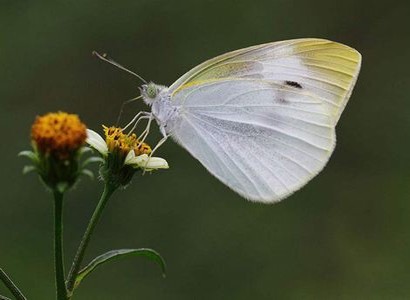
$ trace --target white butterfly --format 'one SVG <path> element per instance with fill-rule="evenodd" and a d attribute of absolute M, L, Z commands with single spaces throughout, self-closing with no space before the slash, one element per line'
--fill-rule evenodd
<path fill-rule="evenodd" d="M 154 149 L 158 148 L 169 136 L 203 164 L 208 171 L 233 190 L 249 200 L 268 203 L 279 201 L 299 189 L 324 168 L 335 147 L 335 127 L 350 96 L 360 70 L 361 56 L 359 52 L 345 45 L 326 40 L 308 38 L 263 44 L 227 53 L 207 61 L 189 71 L 169 87 L 149 83 L 142 86 L 142 98 L 151 108 L 151 112 L 143 112 L 137 115 L 135 120 L 149 119 L 144 139 L 148 133 L 151 120 L 155 119 L 164 137 Z"/>

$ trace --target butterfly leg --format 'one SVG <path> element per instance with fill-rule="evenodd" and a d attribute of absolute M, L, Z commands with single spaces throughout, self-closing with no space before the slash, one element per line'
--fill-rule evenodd
<path fill-rule="evenodd" d="M 146 163 L 144 167 L 143 175 L 144 173 L 145 175 L 145 171 L 150 159 L 151 159 L 151 158 L 156 150 L 163 144 L 165 143 L 169 136 L 170 135 L 164 135 L 163 137 L 152 150 L 151 153 L 150 153 Z"/>
<path fill-rule="evenodd" d="M 130 126 L 137 120 L 138 123 L 138 119 L 142 117 L 143 116 L 147 116 L 151 114 L 151 112 L 148 112 L 142 111 L 140 112 L 136 115 L 133 117 L 133 119 L 123 128 L 123 132 L 124 131 Z M 133 130 L 129 131 L 132 132 L 132 131 Z"/>
<path fill-rule="evenodd" d="M 136 120 L 136 121 L 132 128 L 131 129 L 128 134 L 131 134 L 136 128 L 139 122 L 145 119 L 149 121 L 151 118 L 151 116 L 149 115 L 144 115 L 140 117 Z"/>
<path fill-rule="evenodd" d="M 142 145 L 143 141 L 144 142 L 150 131 L 151 124 L 153 119 L 154 119 L 151 113 L 149 116 L 147 125 L 145 129 L 138 138 L 138 139 L 140 142 L 138 146 L 138 147 Z"/>

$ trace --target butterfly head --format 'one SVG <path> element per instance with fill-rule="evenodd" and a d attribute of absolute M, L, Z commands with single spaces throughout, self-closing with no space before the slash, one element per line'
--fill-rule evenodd
<path fill-rule="evenodd" d="M 142 97 L 145 103 L 149 104 L 150 105 L 158 99 L 161 93 L 166 87 L 164 86 L 158 85 L 152 82 L 149 82 L 149 83 L 142 85 L 140 89 Z"/>

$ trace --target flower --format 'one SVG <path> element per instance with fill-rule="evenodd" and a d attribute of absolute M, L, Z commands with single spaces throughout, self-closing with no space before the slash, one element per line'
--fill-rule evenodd
<path fill-rule="evenodd" d="M 149 145 L 143 142 L 139 141 L 135 134 L 125 134 L 121 128 L 112 126 L 111 127 L 103 126 L 105 139 L 93 130 L 87 129 L 87 137 L 86 141 L 89 145 L 100 153 L 103 158 L 104 162 L 100 172 L 103 180 L 115 186 L 127 186 L 131 180 L 134 174 L 138 170 L 151 171 L 159 169 L 165 169 L 169 168 L 167 161 L 162 158 L 148 156 L 152 151 Z"/>
<path fill-rule="evenodd" d="M 80 166 L 79 161 L 85 149 L 84 146 L 87 138 L 86 127 L 77 115 L 61 112 L 49 113 L 42 116 L 37 116 L 31 128 L 31 138 L 33 147 L 33 151 L 24 151 L 19 154 L 30 158 L 33 164 L 24 168 L 23 172 L 36 171 L 40 176 L 42 180 L 49 188 L 63 192 L 75 184 L 80 174 L 85 174 L 92 176 L 91 172 L 83 168 L 88 162 Z"/>
<path fill-rule="evenodd" d="M 68 158 L 73 153 L 77 151 L 80 147 L 84 145 L 86 138 L 86 126 L 82 123 L 77 115 L 73 114 L 68 114 L 64 112 L 59 112 L 55 113 L 49 113 L 43 116 L 37 116 L 31 130 L 31 137 L 38 151 L 43 155 L 49 154 L 62 159 Z"/>

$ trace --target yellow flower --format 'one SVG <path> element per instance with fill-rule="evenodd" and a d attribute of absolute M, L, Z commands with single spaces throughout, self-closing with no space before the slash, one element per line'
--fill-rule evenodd
<path fill-rule="evenodd" d="M 104 181 L 108 181 L 114 185 L 121 186 L 126 186 L 130 181 L 136 170 L 141 169 L 148 171 L 160 169 L 166 169 L 170 167 L 165 159 L 157 157 L 148 157 L 152 150 L 148 144 L 140 142 L 135 134 L 125 134 L 121 128 L 117 127 L 111 127 L 103 126 L 104 134 L 105 139 L 93 130 L 87 129 L 87 138 L 86 142 L 103 156 L 104 162 L 100 172 Z"/>
<path fill-rule="evenodd" d="M 73 114 L 68 114 L 64 112 L 58 112 L 56 113 L 49 113 L 43 116 L 38 116 L 31 128 L 31 137 L 38 151 L 42 154 L 50 154 L 62 159 L 66 159 L 73 153 L 83 146 L 87 137 L 86 132 L 86 126 L 82 123 L 77 115 Z"/>
<path fill-rule="evenodd" d="M 124 134 L 121 128 L 115 127 L 109 127 L 103 126 L 108 152 L 120 152 L 125 158 L 132 149 L 136 156 L 143 154 L 151 154 L 151 149 L 149 145 L 145 143 L 141 143 L 133 132 L 131 135 Z"/>

